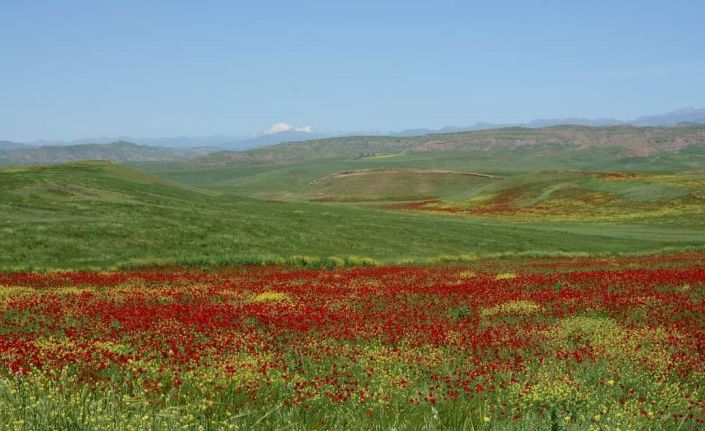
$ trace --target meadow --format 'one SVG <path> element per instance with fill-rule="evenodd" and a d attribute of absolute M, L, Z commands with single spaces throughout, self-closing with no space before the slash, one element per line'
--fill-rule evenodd
<path fill-rule="evenodd" d="M 114 272 L 4 273 L 0 282 L 0 429 L 89 430 L 343 429 L 574 430 L 685 430 L 705 427 L 705 322 L 705 273 L 702 252 L 625 258 L 488 259 L 470 264 L 421 267 L 415 266 L 312 270 L 272 266 L 212 267 L 207 271 L 170 268 Z"/>
<path fill-rule="evenodd" d="M 705 181 L 702 142 L 682 147 L 702 135 L 702 128 L 566 128 L 536 131 L 513 130 L 404 139 L 366 137 L 288 144 L 241 153 L 216 153 L 196 160 L 123 164 L 103 160 L 0 168 L 0 430 L 426 429 L 431 430 L 691 430 L 705 428 L 705 268 Z M 483 139 L 496 139 L 505 144 L 483 148 Z M 623 147 L 594 146 L 604 141 L 624 142 Z"/>
<path fill-rule="evenodd" d="M 705 242 L 705 231 L 700 226 L 700 212 L 690 212 L 676 223 L 653 224 L 630 220 L 593 224 L 582 220 L 557 221 L 535 220 L 530 223 L 486 217 L 455 217 L 441 214 L 384 209 L 382 202 L 343 204 L 255 199 L 220 190 L 185 185 L 119 164 L 94 161 L 0 169 L 0 270 L 104 270 L 172 264 L 203 266 L 218 264 L 283 263 L 337 266 L 341 259 L 346 265 L 373 261 L 379 263 L 429 263 L 447 260 L 465 260 L 490 255 L 522 255 L 593 254 L 633 254 L 678 249 L 701 248 Z"/>

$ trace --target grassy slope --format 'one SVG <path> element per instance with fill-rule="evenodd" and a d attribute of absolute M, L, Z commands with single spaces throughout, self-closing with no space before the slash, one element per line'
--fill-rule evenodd
<path fill-rule="evenodd" d="M 445 199 L 464 199 L 472 195 L 473 191 L 487 186 L 496 179 L 464 174 L 458 171 L 453 171 L 406 169 L 382 169 L 374 170 L 348 171 L 322 178 L 313 183 L 309 184 L 302 196 L 307 199 L 315 201 L 330 202 L 398 201 L 442 198 Z"/>
<path fill-rule="evenodd" d="M 607 225 L 599 227 L 567 223 L 526 225 L 423 214 L 411 214 L 323 204 L 266 202 L 183 187 L 128 167 L 104 162 L 83 162 L 63 165 L 0 170 L 0 268 L 22 267 L 53 268 L 103 268 L 158 259 L 180 261 L 203 259 L 217 261 L 292 255 L 341 256 L 360 255 L 386 261 L 437 256 L 443 254 L 514 252 L 549 253 L 559 251 L 600 253 L 649 251 L 670 247 L 699 246 L 705 243 L 705 232 L 683 228 L 648 230 L 648 236 L 637 232 L 644 228 Z"/>
<path fill-rule="evenodd" d="M 465 215 L 490 215 L 496 218 L 536 222 L 544 219 L 557 220 L 617 222 L 621 221 L 657 224 L 676 224 L 705 227 L 705 174 L 696 172 L 685 172 L 670 174 L 653 174 L 645 173 L 615 174 L 589 173 L 570 171 L 550 171 L 519 175 L 492 182 L 484 187 L 477 188 L 469 199 L 447 199 L 443 201 L 424 204 L 424 209 L 458 212 Z"/>
<path fill-rule="evenodd" d="M 454 151 L 399 154 L 376 157 L 353 158 L 343 157 L 321 159 L 285 164 L 255 164 L 243 163 L 227 165 L 212 165 L 161 163 L 140 164 L 136 166 L 162 177 L 186 184 L 253 197 L 298 200 L 308 198 L 310 182 L 341 171 L 367 169 L 446 169 L 462 171 L 471 171 L 504 176 L 535 170 L 557 169 L 567 167 L 583 168 L 583 163 L 536 157 L 533 154 L 518 158 L 505 151 L 490 154 L 483 152 Z"/>

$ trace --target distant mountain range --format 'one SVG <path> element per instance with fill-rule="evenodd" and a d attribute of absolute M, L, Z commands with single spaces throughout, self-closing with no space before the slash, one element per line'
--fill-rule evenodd
<path fill-rule="evenodd" d="M 192 149 L 207 148 L 217 148 L 223 150 L 245 150 L 258 147 L 277 144 L 283 142 L 292 142 L 338 136 L 338 134 L 311 132 L 296 130 L 288 130 L 276 133 L 261 134 L 250 137 L 239 137 L 219 135 L 195 137 L 182 136 L 176 137 L 143 138 L 126 136 L 110 137 L 85 138 L 69 141 L 37 141 L 30 143 L 19 143 L 7 141 L 0 141 L 0 151 L 4 149 L 15 149 L 31 147 L 41 147 L 70 146 L 92 144 L 109 144 L 120 141 L 156 147 Z"/>
<path fill-rule="evenodd" d="M 600 127 L 619 125 L 652 126 L 674 126 L 686 123 L 705 124 L 705 109 L 685 108 L 663 114 L 644 116 L 631 120 L 624 121 L 610 118 L 588 119 L 583 118 L 539 119 L 526 123 L 499 123 L 479 122 L 469 126 L 448 126 L 438 129 L 421 128 L 409 129 L 397 132 L 364 131 L 320 132 L 311 130 L 291 129 L 275 133 L 263 133 L 248 137 L 219 135 L 195 137 L 172 137 L 142 138 L 128 136 L 87 138 L 70 141 L 38 141 L 30 143 L 23 143 L 0 141 L 0 151 L 30 147 L 94 144 L 106 144 L 123 141 L 149 146 L 175 148 L 215 148 L 223 150 L 245 150 L 287 142 L 293 142 L 334 137 L 383 135 L 404 137 L 443 133 L 453 133 L 511 127 L 539 128 L 560 125 L 576 125 Z"/>
<path fill-rule="evenodd" d="M 660 115 L 644 116 L 638 118 L 633 122 L 637 125 L 644 126 L 671 126 L 679 124 L 688 123 L 702 124 L 705 123 L 705 109 L 685 108 L 679 110 L 673 111 L 669 113 Z"/>
<path fill-rule="evenodd" d="M 250 159 L 242 152 L 284 143 L 306 141 L 318 142 L 314 147 L 322 153 L 328 153 L 333 142 L 352 142 L 358 137 L 367 142 L 363 137 L 386 136 L 391 139 L 398 138 L 417 137 L 517 127 L 537 129 L 562 125 L 574 125 L 595 127 L 626 126 L 670 127 L 682 125 L 705 124 L 705 109 L 686 108 L 664 114 L 639 117 L 633 120 L 625 121 L 605 118 L 597 119 L 570 118 L 564 119 L 540 119 L 521 124 L 478 123 L 468 127 L 449 126 L 439 129 L 410 129 L 395 133 L 376 133 L 372 132 L 352 133 L 327 133 L 315 132 L 309 127 L 294 129 L 283 123 L 289 129 L 278 132 L 268 132 L 252 137 L 231 137 L 219 135 L 206 137 L 114 138 L 106 137 L 76 140 L 71 142 L 53 141 L 41 141 L 30 143 L 20 143 L 0 140 L 0 165 L 16 164 L 55 163 L 79 160 L 110 160 L 120 162 L 170 161 L 194 159 L 225 150 L 232 157 Z M 373 148 L 370 152 L 380 152 L 381 148 Z"/>
<path fill-rule="evenodd" d="M 7 150 L 14 150 L 30 148 L 30 146 L 25 144 L 18 143 L 9 141 L 0 141 L 0 151 Z"/>
<path fill-rule="evenodd" d="M 395 136 L 418 136 L 427 134 L 446 133 L 453 133 L 469 131 L 485 130 L 508 127 L 540 128 L 561 125 L 576 125 L 598 127 L 602 127 L 618 125 L 627 125 L 657 127 L 670 127 L 682 124 L 705 124 L 705 109 L 685 108 L 663 114 L 644 116 L 631 120 L 624 121 L 610 118 L 591 119 L 579 118 L 547 119 L 539 119 L 526 123 L 495 123 L 479 122 L 471 126 L 464 127 L 448 126 L 438 129 L 410 129 L 391 134 Z"/>

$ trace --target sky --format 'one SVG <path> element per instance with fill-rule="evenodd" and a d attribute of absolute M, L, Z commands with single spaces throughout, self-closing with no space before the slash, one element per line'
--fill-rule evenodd
<path fill-rule="evenodd" d="M 470 125 L 480 121 L 503 123 L 568 117 L 629 119 L 690 106 L 705 108 L 705 4 L 702 0 L 520 1 L 274 1 L 159 1 L 0 0 L 0 140 L 72 139 L 103 136 L 203 136 L 220 134 L 246 136 L 285 125 L 324 131 L 384 131 Z"/>

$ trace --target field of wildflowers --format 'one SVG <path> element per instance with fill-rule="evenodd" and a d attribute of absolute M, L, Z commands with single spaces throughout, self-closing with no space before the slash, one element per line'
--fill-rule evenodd
<path fill-rule="evenodd" d="M 142 430 L 297 429 L 456 429 L 479 430 L 547 429 L 624 430 L 684 430 L 705 428 L 705 252 L 636 257 L 487 260 L 453 265 L 378 267 L 309 270 L 272 266 L 228 267 L 203 270 L 168 268 L 124 272 L 0 273 L 0 430 Z"/>

